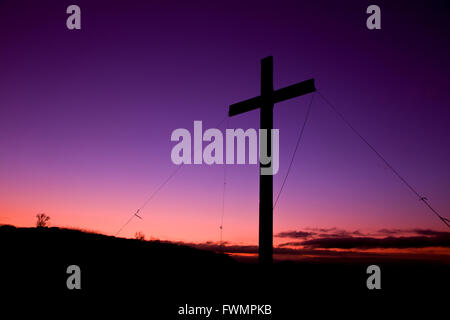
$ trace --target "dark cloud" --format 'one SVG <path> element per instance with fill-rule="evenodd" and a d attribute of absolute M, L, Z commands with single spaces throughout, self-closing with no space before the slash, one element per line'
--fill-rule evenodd
<path fill-rule="evenodd" d="M 276 235 L 274 236 L 281 238 L 306 238 L 311 236 L 315 234 L 311 232 L 297 231 L 289 231 L 287 232 L 283 232 L 279 233 Z"/>
<path fill-rule="evenodd" d="M 320 249 L 361 249 L 382 248 L 386 249 L 391 248 L 399 249 L 410 248 L 439 247 L 450 247 L 450 232 L 439 231 L 428 229 L 381 229 L 374 233 L 364 234 L 358 230 L 354 231 L 349 231 L 336 228 L 304 228 L 309 232 L 301 231 L 282 232 L 277 235 L 282 238 L 303 239 L 303 241 L 290 241 L 280 244 L 279 248 L 298 247 Z"/>
<path fill-rule="evenodd" d="M 296 241 L 292 242 L 287 242 L 279 245 L 278 247 L 295 246 L 293 247 L 298 246 L 303 246 L 303 242 L 301 241 Z"/>
<path fill-rule="evenodd" d="M 335 230 L 337 231 L 327 233 L 323 233 L 317 234 L 318 237 L 323 238 L 330 237 L 337 238 L 346 237 L 354 235 L 362 235 L 358 232 L 360 231 L 353 231 L 339 230 Z"/>
<path fill-rule="evenodd" d="M 274 236 L 281 238 L 302 239 L 317 237 L 322 238 L 327 237 L 340 237 L 351 236 L 355 235 L 358 236 L 362 236 L 361 232 L 357 230 L 353 231 L 349 231 L 341 229 L 333 228 L 308 228 L 304 229 L 310 231 L 291 231 L 281 232 Z"/>
<path fill-rule="evenodd" d="M 307 230 L 313 231 L 317 233 L 317 232 L 324 233 L 332 232 L 338 229 L 336 227 L 330 228 L 314 228 L 308 227 L 304 229 Z"/>
<path fill-rule="evenodd" d="M 303 241 L 302 245 L 309 248 L 320 248 L 353 249 L 390 248 L 396 248 L 400 249 L 405 248 L 443 247 L 450 247 L 450 236 L 446 235 L 442 236 L 435 236 L 431 237 L 425 236 L 397 237 L 374 238 L 372 237 L 346 237 L 338 238 L 334 237 L 324 238 L 320 238 Z"/>
<path fill-rule="evenodd" d="M 400 229 L 389 229 L 383 228 L 385 229 L 380 229 L 376 232 L 379 234 L 388 235 L 400 234 L 403 234 L 408 231 Z"/>
<path fill-rule="evenodd" d="M 415 229 L 414 232 L 419 235 L 429 236 L 446 237 L 450 237 L 450 232 L 437 231 L 428 229 Z"/>

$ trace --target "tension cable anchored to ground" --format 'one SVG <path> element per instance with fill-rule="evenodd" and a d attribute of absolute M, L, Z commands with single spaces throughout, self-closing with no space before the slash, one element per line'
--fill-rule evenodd
<path fill-rule="evenodd" d="M 178 172 L 180 169 L 184 164 L 185 163 L 181 163 L 181 164 L 177 166 L 165 180 L 159 185 L 157 189 L 150 194 L 150 195 L 143 203 L 131 216 L 121 227 L 116 233 L 115 236 L 118 236 L 123 229 L 135 218 L 137 218 L 142 219 L 142 218 L 139 214 L 148 204 L 164 187 Z M 216 126 L 216 127 L 220 127 L 220 125 L 229 117 L 225 116 Z M 222 229 L 222 224 L 220 228 Z M 222 220 L 223 222 L 223 218 L 222 216 Z"/>
<path fill-rule="evenodd" d="M 374 146 L 357 131 L 355 127 L 351 125 L 351 124 L 335 106 L 326 98 L 324 96 L 320 91 L 317 91 L 319 95 L 322 99 L 338 116 L 367 146 L 376 154 L 378 158 L 382 160 L 385 164 L 403 184 L 417 196 L 419 200 L 423 202 L 446 226 L 450 228 L 450 220 L 440 215 L 429 203 L 427 198 L 419 194 L 415 188 L 413 188 L 411 184 L 402 176 L 398 172 L 381 154 L 381 153 L 376 150 Z"/>
<path fill-rule="evenodd" d="M 303 136 L 306 125 L 309 119 L 310 112 L 312 108 L 312 105 L 314 97 L 314 92 L 311 97 L 310 103 L 309 103 L 305 118 L 298 137 L 294 150 L 293 155 L 292 155 L 288 169 L 284 178 L 281 186 L 273 206 L 274 210 L 275 209 L 285 185 L 290 172 L 293 164 L 294 159 L 300 144 L 301 140 Z"/>

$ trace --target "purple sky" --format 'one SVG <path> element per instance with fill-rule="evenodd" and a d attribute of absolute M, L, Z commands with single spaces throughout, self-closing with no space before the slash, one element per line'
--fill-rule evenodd
<path fill-rule="evenodd" d="M 80 1 L 34 1 L 0 0 L 0 223 L 33 225 L 36 212 L 47 212 L 55 225 L 76 226 L 113 234 L 172 171 L 170 134 L 176 128 L 192 129 L 194 120 L 202 120 L 205 128 L 214 127 L 226 114 L 228 105 L 259 94 L 260 58 L 274 56 L 274 89 L 314 77 L 317 87 L 388 160 L 414 186 L 445 216 L 450 216 L 449 85 L 450 64 L 449 55 L 450 6 L 447 2 L 377 1 L 382 13 L 382 30 L 369 31 L 366 27 L 366 9 L 373 1 Z M 410 228 L 418 227 L 445 230 L 445 226 L 422 205 L 316 95 L 309 122 L 291 174 L 275 214 L 275 232 L 311 227 L 351 229 Z M 217 241 L 222 205 L 223 166 L 187 166 L 143 211 L 144 220 L 133 221 L 123 233 L 129 236 L 140 230 L 149 235 L 163 239 L 187 241 Z M 258 215 L 258 171 L 257 166 L 228 166 L 224 239 L 233 242 L 256 243 Z M 306 96 L 275 105 L 275 127 L 280 129 L 280 172 L 275 178 L 276 193 L 286 171 L 310 96 Z M 82 30 L 72 32 L 66 28 L 66 7 L 71 4 L 80 5 L 82 12 Z M 259 113 L 253 112 L 230 119 L 227 127 L 259 127 Z"/>

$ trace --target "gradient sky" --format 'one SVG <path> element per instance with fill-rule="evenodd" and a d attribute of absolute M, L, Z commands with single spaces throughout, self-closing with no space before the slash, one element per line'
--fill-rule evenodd
<path fill-rule="evenodd" d="M 77 227 L 113 234 L 175 168 L 170 159 L 171 133 L 176 128 L 193 129 L 193 120 L 202 120 L 205 128 L 215 127 L 226 114 L 228 105 L 259 94 L 260 58 L 274 55 L 274 89 L 314 77 L 317 87 L 390 162 L 399 172 L 445 216 L 450 216 L 450 128 L 449 52 L 450 8 L 448 1 L 376 1 L 382 12 L 382 30 L 370 31 L 366 28 L 366 8 L 374 1 L 134 1 L 36 1 L 2 0 L 0 9 L 0 223 L 32 227 L 37 213 L 44 212 L 50 216 L 52 225 Z M 378 230 L 384 228 L 446 230 L 444 226 L 331 111 L 317 94 L 308 124 L 289 179 L 274 214 L 274 233 L 307 228 L 336 228 L 346 230 Z M 192 165 L 181 168 L 180 172 L 142 211 L 143 220 L 134 219 L 121 234 L 132 237 L 138 230 L 153 238 L 193 242 L 218 241 L 222 210 L 223 166 Z M 258 167 L 228 165 L 223 238 L 232 243 L 256 244 L 258 236 Z M 275 178 L 274 191 L 279 192 L 310 97 L 306 96 L 275 105 L 275 127 L 280 129 L 280 171 Z M 229 119 L 228 128 L 259 128 L 259 113 L 255 111 Z M 71 4 L 80 5 L 82 12 L 82 31 L 69 31 L 66 27 L 66 7 Z"/>

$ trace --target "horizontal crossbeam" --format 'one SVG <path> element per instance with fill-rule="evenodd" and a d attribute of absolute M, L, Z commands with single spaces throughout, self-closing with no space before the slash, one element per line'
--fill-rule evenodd
<path fill-rule="evenodd" d="M 311 79 L 283 88 L 277 90 L 273 92 L 273 103 L 281 102 L 289 99 L 307 94 L 316 91 L 314 79 Z M 229 115 L 230 117 L 260 108 L 261 104 L 261 98 L 262 97 L 258 96 L 253 98 L 236 103 L 229 106 Z"/>

